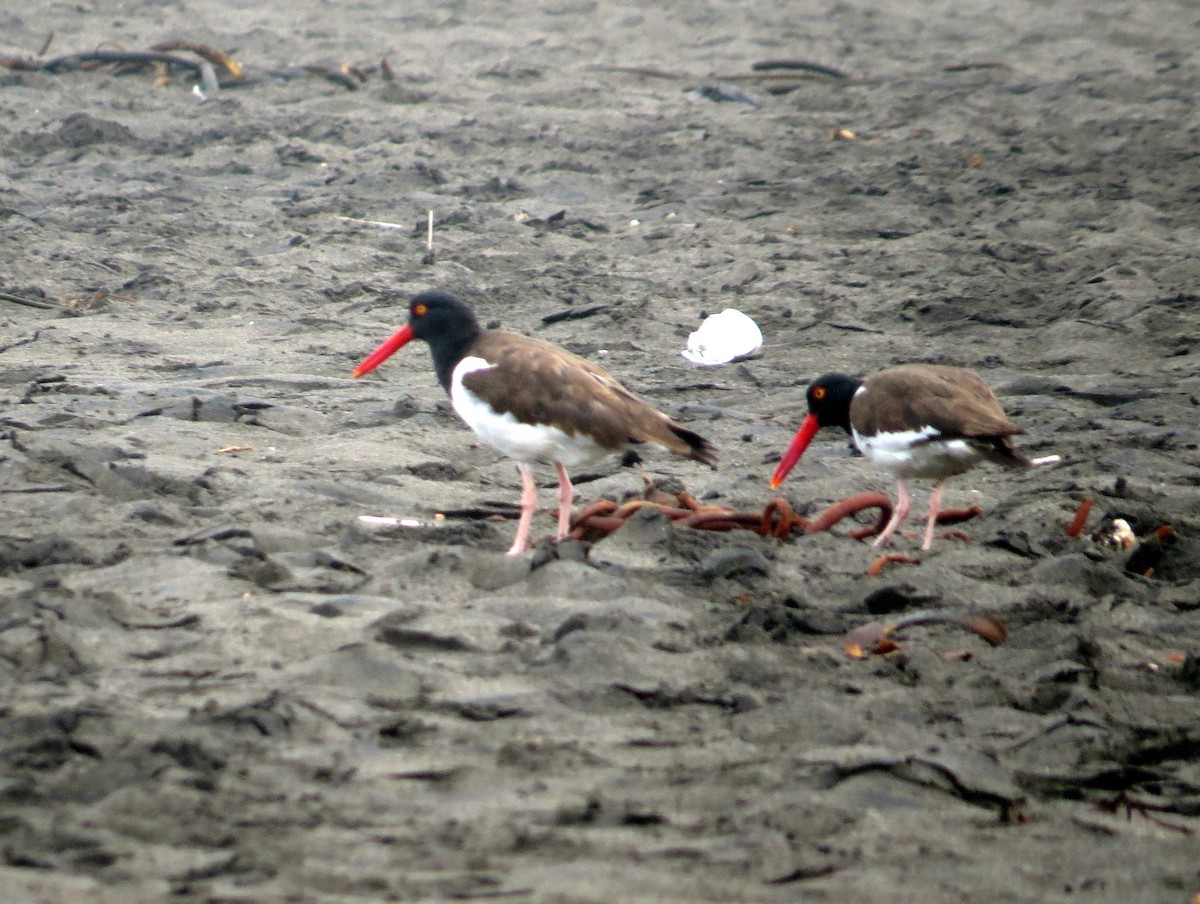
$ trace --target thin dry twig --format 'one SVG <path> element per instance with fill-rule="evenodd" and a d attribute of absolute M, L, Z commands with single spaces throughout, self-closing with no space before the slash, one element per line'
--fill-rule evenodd
<path fill-rule="evenodd" d="M 0 292 L 0 299 L 29 307 L 41 309 L 53 309 L 59 307 L 56 303 L 42 299 L 35 299 L 17 295 L 6 292 Z"/>
<path fill-rule="evenodd" d="M 943 72 L 958 72 L 981 69 L 1002 69 L 1011 71 L 1014 68 L 1009 64 L 998 61 L 983 61 L 979 62 L 970 62 L 954 63 L 943 66 Z"/>
<path fill-rule="evenodd" d="M 698 81 L 706 79 L 714 79 L 720 81 L 744 81 L 791 80 L 820 77 L 836 79 L 850 79 L 847 74 L 832 67 L 796 60 L 768 60 L 752 64 L 752 72 L 747 72 L 699 76 L 692 73 L 658 68 L 653 66 L 607 65 L 601 64 L 589 68 L 600 71 L 636 75 L 667 80 L 683 80 Z"/>
<path fill-rule="evenodd" d="M 1162 828 L 1186 835 L 1194 835 L 1194 830 L 1188 826 L 1170 822 L 1151 814 L 1157 812 L 1176 812 L 1171 806 L 1140 800 L 1134 797 L 1127 791 L 1121 791 L 1116 797 L 1110 800 L 1097 802 L 1097 808 L 1115 814 L 1119 809 L 1124 808 L 1127 822 L 1132 819 L 1132 814 L 1136 812 L 1148 821 Z"/>
<path fill-rule="evenodd" d="M 30 336 L 25 336 L 25 339 L 19 339 L 13 342 L 8 342 L 7 345 L 0 346 L 0 353 L 6 352 L 11 348 L 19 348 L 23 346 L 28 346 L 30 342 L 37 342 L 37 337 L 41 335 L 41 330 L 34 330 L 34 335 Z"/>
<path fill-rule="evenodd" d="M 772 59 L 753 63 L 751 68 L 756 72 L 766 72 L 783 70 L 789 72 L 800 72 L 824 76 L 836 79 L 848 79 L 849 75 L 836 68 L 808 61 L 791 59 Z"/>
<path fill-rule="evenodd" d="M 0 494 L 33 494 L 67 492 L 74 492 L 77 488 L 70 485 L 52 485 L 48 486 L 39 486 L 8 488 L 0 488 Z"/>
<path fill-rule="evenodd" d="M 185 613 L 175 617 L 159 621 L 135 621 L 116 619 L 122 627 L 133 630 L 165 630 L 190 626 L 200 622 L 200 615 L 193 613 Z"/>

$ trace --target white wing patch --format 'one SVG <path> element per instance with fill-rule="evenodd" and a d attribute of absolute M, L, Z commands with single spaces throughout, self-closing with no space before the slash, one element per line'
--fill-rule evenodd
<path fill-rule="evenodd" d="M 555 427 L 520 423 L 512 413 L 498 413 L 463 385 L 463 380 L 467 374 L 495 367 L 480 357 L 465 357 L 455 368 L 451 380 L 450 397 L 456 413 L 481 439 L 506 456 L 522 462 L 559 462 L 568 468 L 595 461 L 609 452 L 585 435 L 572 436 Z"/>
<path fill-rule="evenodd" d="M 924 478 L 939 479 L 964 473 L 983 460 L 984 454 L 964 440 L 939 440 L 940 432 L 932 427 L 925 427 L 920 430 L 883 433 L 867 437 L 852 430 L 854 443 L 875 466 L 899 478 Z"/>

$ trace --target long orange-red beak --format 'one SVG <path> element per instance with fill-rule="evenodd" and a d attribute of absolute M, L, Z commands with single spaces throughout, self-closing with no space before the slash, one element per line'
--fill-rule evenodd
<path fill-rule="evenodd" d="M 373 370 L 415 337 L 411 325 L 405 325 L 381 345 L 356 367 L 351 376 L 356 379 Z"/>
<path fill-rule="evenodd" d="M 811 413 L 806 416 L 785 452 L 771 480 L 771 487 L 776 488 L 781 484 L 790 471 L 800 459 L 814 436 L 820 428 L 817 416 Z"/>

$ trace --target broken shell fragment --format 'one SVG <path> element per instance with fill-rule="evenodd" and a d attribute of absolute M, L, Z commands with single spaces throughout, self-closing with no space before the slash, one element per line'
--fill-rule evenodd
<path fill-rule="evenodd" d="M 692 363 L 704 366 L 717 366 L 755 353 L 762 345 L 762 334 L 757 324 L 747 315 L 735 309 L 728 308 L 706 318 L 699 329 L 689 335 L 686 348 L 681 354 Z"/>
<path fill-rule="evenodd" d="M 1120 518 L 1115 518 L 1091 536 L 1093 540 L 1102 545 L 1123 550 L 1133 549 L 1139 545 L 1139 541 L 1128 522 Z"/>

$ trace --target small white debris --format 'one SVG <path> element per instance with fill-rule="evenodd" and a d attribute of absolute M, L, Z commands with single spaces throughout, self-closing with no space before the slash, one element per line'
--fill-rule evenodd
<path fill-rule="evenodd" d="M 1123 550 L 1129 550 L 1138 546 L 1140 542 L 1126 519 L 1116 518 L 1110 523 L 1093 534 L 1093 540 L 1102 545 Z"/>
<path fill-rule="evenodd" d="M 716 366 L 751 355 L 761 348 L 763 340 L 760 328 L 749 316 L 738 310 L 728 308 L 718 314 L 712 315 L 705 319 L 698 330 L 689 335 L 686 348 L 681 354 L 692 363 L 704 366 Z"/>
<path fill-rule="evenodd" d="M 371 226 L 391 230 L 409 230 L 412 226 L 384 221 L 362 219 L 340 215 L 333 218 L 336 220 L 359 225 Z"/>
<path fill-rule="evenodd" d="M 397 527 L 412 528 L 422 527 L 426 524 L 418 519 L 383 516 L 361 515 L 358 519 L 364 526 L 379 528 Z"/>

